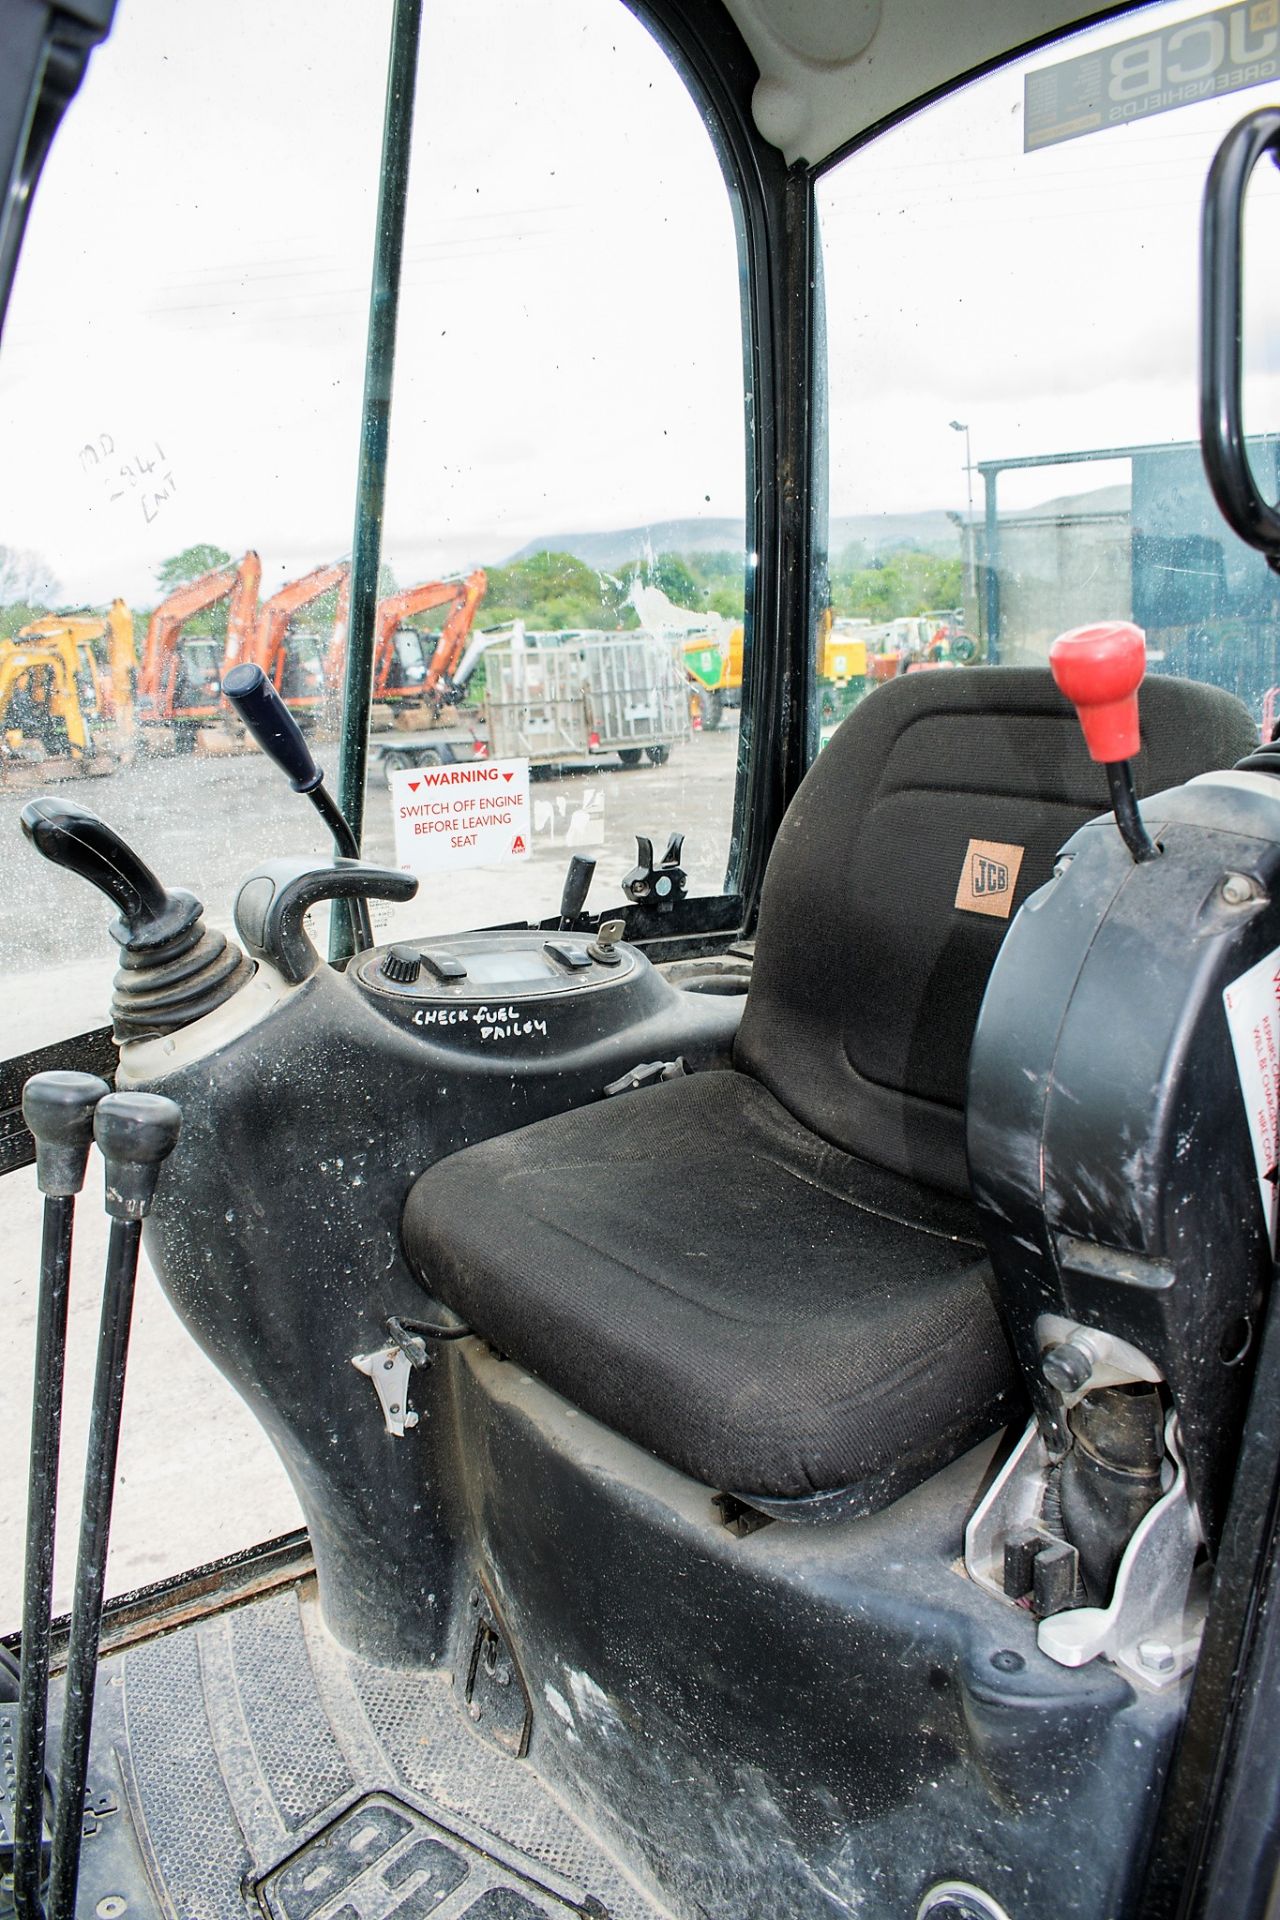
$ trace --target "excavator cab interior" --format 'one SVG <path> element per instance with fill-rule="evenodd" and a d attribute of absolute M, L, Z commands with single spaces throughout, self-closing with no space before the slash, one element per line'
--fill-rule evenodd
<path fill-rule="evenodd" d="M 54 788 L 7 807 L 0 1221 L 24 1275 L 3 1298 L 13 1343 L 0 1544 L 0 1915 L 26 1920 L 837 1920 L 1267 1920 L 1280 1901 L 1280 1328 L 1273 1296 L 1280 1063 L 1280 666 L 1280 383 L 1264 341 L 1279 308 L 1280 19 L 1274 4 L 728 0 L 392 0 L 202 12 L 157 0 L 10 0 L 3 12 L 0 407 L 14 540 L 44 541 L 85 606 L 177 578 L 152 613 L 139 674 L 141 726 L 190 728 L 228 704 L 255 752 L 210 762 L 125 755 L 88 808 Z M 497 626 L 587 637 L 614 674 L 587 768 L 561 765 L 554 700 L 517 716 L 546 762 L 429 756 L 370 781 L 379 701 L 449 693 L 481 602 Z M 629 662 L 668 644 L 682 709 L 689 608 L 741 628 L 741 705 L 641 758 L 654 693 Z M 110 313 L 60 312 L 59 353 L 82 326 L 102 350 L 51 390 L 42 275 L 120 247 L 139 300 L 133 347 Z M 822 651 L 835 621 L 885 669 L 834 725 Z M 76 496 L 37 431 L 45 408 L 80 447 Z M 303 736 L 329 675 L 343 685 L 337 738 Z M 965 647 L 893 646 L 938 607 Z M 182 574 L 215 530 L 244 561 Z M 302 608 L 340 591 L 333 630 L 310 639 Z M 641 585 L 686 623 L 637 627 Z M 260 550 L 292 582 L 259 610 Z M 183 636 L 185 621 L 226 605 L 227 634 Z M 102 1175 L 104 1278 L 89 1268 Z"/>

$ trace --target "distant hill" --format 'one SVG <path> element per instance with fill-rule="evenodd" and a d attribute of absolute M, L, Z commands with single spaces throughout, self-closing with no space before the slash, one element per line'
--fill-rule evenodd
<path fill-rule="evenodd" d="M 1118 483 L 1079 493 L 1061 495 L 1025 508 L 1001 508 L 1000 520 L 1029 519 L 1063 520 L 1088 517 L 1129 514 L 1131 506 L 1131 486 L 1127 483 Z"/>
<path fill-rule="evenodd" d="M 507 566 L 542 552 L 566 552 L 598 572 L 611 573 L 646 555 L 741 551 L 745 540 L 742 520 L 689 517 L 623 529 L 589 532 L 561 532 L 535 537 L 500 563 Z M 905 546 L 949 557 L 959 552 L 962 516 L 937 509 L 914 513 L 836 516 L 831 525 L 829 552 L 834 563 L 857 541 L 872 555 Z M 1001 519 L 1068 518 L 1128 511 L 1130 490 L 1126 483 L 1058 497 L 1020 510 L 1001 505 Z M 981 527 L 981 508 L 974 516 Z"/>
<path fill-rule="evenodd" d="M 691 517 L 624 529 L 594 532 L 562 532 L 537 537 L 501 562 L 507 566 L 541 552 L 566 552 L 598 571 L 611 572 L 647 554 L 713 552 L 742 550 L 745 538 L 742 520 Z M 857 540 L 874 553 L 909 544 L 928 551 L 951 553 L 958 548 L 958 528 L 943 509 L 910 514 L 839 516 L 832 522 L 830 548 L 834 559 Z"/>
<path fill-rule="evenodd" d="M 507 567 L 541 552 L 566 552 L 597 571 L 611 572 L 647 554 L 705 552 L 741 550 L 745 540 L 742 520 L 692 518 L 659 522 L 648 526 L 593 532 L 563 532 L 535 537 L 500 563 Z"/>

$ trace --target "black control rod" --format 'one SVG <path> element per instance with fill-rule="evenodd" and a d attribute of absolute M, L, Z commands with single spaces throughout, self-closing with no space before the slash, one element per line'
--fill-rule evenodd
<path fill-rule="evenodd" d="M 221 689 L 264 752 L 282 769 L 294 790 L 307 796 L 323 818 L 341 855 L 358 861 L 361 857 L 359 844 L 348 822 L 323 784 L 323 773 L 316 764 L 304 735 L 270 679 L 256 663 L 242 663 L 232 668 L 223 678 Z M 363 897 L 350 897 L 347 902 L 356 953 L 367 950 L 374 945 L 367 904 Z"/>
<path fill-rule="evenodd" d="M 93 1133 L 105 1161 L 106 1208 L 111 1219 L 86 1464 L 83 1507 L 67 1655 L 66 1691 L 47 1920 L 74 1920 L 110 1524 L 132 1309 L 143 1219 L 150 1210 L 162 1164 L 177 1143 L 182 1115 L 175 1102 L 156 1094 L 125 1092 L 106 1095 L 97 1105 Z"/>
<path fill-rule="evenodd" d="M 36 1142 L 37 1183 L 45 1198 L 39 1289 L 25 1549 L 14 1850 L 14 1901 L 18 1920 L 41 1920 L 44 1850 L 47 1707 L 58 1469 L 75 1196 L 82 1190 L 97 1105 L 110 1089 L 99 1076 L 67 1071 L 50 1071 L 31 1077 L 22 1092 L 22 1115 Z"/>

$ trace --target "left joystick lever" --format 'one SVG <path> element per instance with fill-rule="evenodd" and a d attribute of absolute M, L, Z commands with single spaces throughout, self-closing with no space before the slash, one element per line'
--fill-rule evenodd
<path fill-rule="evenodd" d="M 22 831 L 44 858 L 73 872 L 100 890 L 118 910 L 108 930 L 121 949 L 121 966 L 114 983 L 112 1014 L 117 1041 L 161 1037 L 191 1023 L 223 1002 L 252 976 L 252 965 L 233 941 L 202 925 L 203 906 L 195 896 L 183 889 L 168 890 L 122 836 L 87 809 L 53 795 L 31 800 L 21 812 Z"/>
<path fill-rule="evenodd" d="M 62 798 L 47 796 L 30 801 L 20 813 L 23 831 L 43 857 L 74 872 L 104 893 L 118 909 L 119 917 L 109 931 L 122 947 L 133 950 L 160 945 L 192 926 L 201 916 L 202 904 L 186 891 L 168 892 L 139 856 L 118 833 L 90 811 Z"/>

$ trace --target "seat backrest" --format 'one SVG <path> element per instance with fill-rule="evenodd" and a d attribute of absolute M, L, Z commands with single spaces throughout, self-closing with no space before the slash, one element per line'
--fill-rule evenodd
<path fill-rule="evenodd" d="M 735 1051 L 735 1066 L 754 1075 L 809 1129 L 847 1151 L 952 1192 L 965 1192 L 964 1093 L 971 1040 L 987 978 L 1013 911 L 1052 874 L 1057 851 L 1077 828 L 1109 806 L 1104 770 L 1088 758 L 1075 714 L 1044 670 L 984 668 L 908 674 L 868 695 L 820 753 L 789 808 L 770 858 L 763 890 L 753 978 Z M 1140 794 L 1153 793 L 1234 762 L 1256 745 L 1257 729 L 1242 703 L 1219 689 L 1153 676 L 1141 689 L 1143 750 L 1133 764 Z"/>

